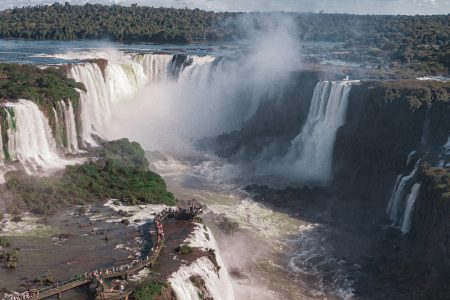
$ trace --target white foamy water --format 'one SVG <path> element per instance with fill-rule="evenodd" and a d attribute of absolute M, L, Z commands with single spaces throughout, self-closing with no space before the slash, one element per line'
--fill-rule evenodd
<path fill-rule="evenodd" d="M 139 89 L 143 87 L 147 80 L 142 67 L 137 63 L 126 57 L 122 57 L 117 61 L 109 61 L 106 67 L 103 71 L 97 63 L 88 63 L 77 65 L 73 65 L 70 70 L 69 76 L 75 80 L 84 84 L 88 92 L 80 92 L 81 112 L 80 114 L 82 126 L 82 130 L 81 134 L 85 145 L 98 145 L 92 138 L 92 134 L 96 134 L 102 136 L 105 124 L 110 119 L 112 107 L 115 104 L 132 99 Z"/>
<path fill-rule="evenodd" d="M 20 100 L 16 103 L 6 103 L 6 108 L 9 127 L 7 132 L 8 138 L 8 151 L 11 161 L 18 160 L 28 173 L 31 174 L 41 170 L 48 170 L 61 168 L 72 162 L 62 158 L 58 153 L 56 147 L 56 143 L 53 137 L 48 121 L 35 103 L 28 100 Z M 13 110 L 14 116 L 7 109 Z"/>
<path fill-rule="evenodd" d="M 332 177 L 332 157 L 337 130 L 345 123 L 347 112 L 349 94 L 353 83 L 360 81 L 344 81 L 334 82 L 322 81 L 317 84 L 315 88 L 306 122 L 301 131 L 291 142 L 290 148 L 285 157 L 273 161 L 264 172 L 268 174 L 275 172 L 282 176 L 288 175 L 289 180 L 294 180 L 297 182 L 311 182 L 317 184 L 325 184 L 331 181 Z M 264 170 L 265 166 L 260 167 Z"/>
<path fill-rule="evenodd" d="M 419 159 L 416 163 L 412 171 L 405 175 L 399 175 L 395 185 L 389 202 L 386 207 L 386 211 L 390 218 L 394 227 L 400 227 L 404 220 L 404 212 L 407 205 L 405 199 L 406 195 L 405 189 L 408 188 L 418 172 L 421 160 Z"/>
<path fill-rule="evenodd" d="M 291 244 L 296 246 L 291 254 L 291 258 L 288 265 L 288 270 L 292 276 L 292 280 L 308 293 L 303 297 L 314 299 L 343 299 L 347 300 L 354 299 L 354 294 L 353 281 L 347 278 L 346 273 L 346 262 L 338 259 L 333 256 L 333 251 L 327 242 L 325 237 L 326 227 L 318 224 L 310 224 L 302 227 L 297 237 L 290 237 Z M 329 278 L 325 282 L 325 277 Z M 307 277 L 307 280 L 302 279 Z"/>
<path fill-rule="evenodd" d="M 75 115 L 72 103 L 70 99 L 66 101 L 62 100 L 58 102 L 57 107 L 59 114 L 53 109 L 57 126 L 64 129 L 64 133 L 62 138 L 66 141 L 62 143 L 65 144 L 65 148 L 68 153 L 72 153 L 74 154 L 79 152 L 76 123 L 75 119 Z M 61 117 L 59 119 L 58 115 Z"/>
<path fill-rule="evenodd" d="M 208 228 L 204 228 L 198 224 L 193 232 L 185 242 L 192 247 L 201 248 L 205 250 L 210 249 L 214 249 L 218 265 L 221 267 L 218 272 L 213 264 L 207 257 L 202 257 L 192 262 L 189 266 L 185 265 L 181 266 L 179 270 L 170 276 L 169 281 L 175 293 L 178 300 L 196 300 L 200 299 L 198 290 L 189 278 L 192 276 L 200 276 L 205 282 L 205 286 L 212 298 L 220 300 L 234 300 L 235 298 L 232 281 L 222 260 L 219 249 L 212 233 Z M 205 233 L 209 234 L 209 240 L 206 238 Z"/>
<path fill-rule="evenodd" d="M 436 81 L 445 82 L 450 81 L 450 78 L 446 77 L 438 76 L 423 76 L 425 77 L 421 77 L 417 78 L 417 80 L 424 81 Z"/>
<path fill-rule="evenodd" d="M 118 200 L 109 200 L 103 205 L 117 212 L 121 211 L 127 213 L 127 216 L 105 216 L 102 214 L 95 214 L 89 219 L 94 220 L 98 220 L 100 219 L 107 222 L 120 222 L 125 219 L 130 221 L 130 226 L 138 227 L 146 224 L 149 220 L 153 220 L 156 214 L 160 213 L 166 209 L 170 206 L 153 204 L 143 205 L 129 206 L 120 204 L 116 202 Z"/>
<path fill-rule="evenodd" d="M 8 214 L 4 214 L 3 218 L 0 222 L 0 231 L 2 235 L 7 236 L 47 236 L 53 232 L 52 228 L 42 223 L 40 219 L 29 213 L 26 213 L 20 217 L 20 221 L 16 222 L 12 221 L 15 216 Z"/>
<path fill-rule="evenodd" d="M 270 209 L 253 201 L 235 184 L 225 181 L 221 174 L 228 166 L 219 160 L 208 159 L 191 163 L 185 163 L 172 157 L 152 162 L 151 166 L 165 178 L 169 189 L 182 199 L 194 197 L 207 205 L 207 211 L 225 215 L 230 220 L 239 224 L 239 231 L 233 236 L 220 236 L 219 245 L 224 262 L 230 267 L 239 268 L 247 277 L 240 279 L 233 279 L 237 299 L 322 299 L 328 297 L 335 299 L 352 299 L 353 295 L 352 282 L 346 278 L 345 270 L 333 256 L 328 244 L 315 224 L 309 224 Z M 332 282 L 323 282 L 322 277 L 332 268 L 338 268 L 333 272 Z M 314 258 L 305 263 L 316 265 L 308 267 L 301 265 L 302 258 L 308 255 Z M 311 283 L 307 278 L 314 278 Z M 305 272 L 299 272 L 302 267 Z M 283 256 L 281 260 L 274 261 Z"/>
<path fill-rule="evenodd" d="M 406 200 L 406 204 L 403 216 L 403 218 L 401 226 L 401 230 L 403 234 L 405 234 L 409 232 L 411 227 L 412 215 L 414 210 L 414 206 L 417 198 L 419 194 L 421 186 L 421 184 L 417 183 L 412 186 L 410 194 L 407 196 Z"/>

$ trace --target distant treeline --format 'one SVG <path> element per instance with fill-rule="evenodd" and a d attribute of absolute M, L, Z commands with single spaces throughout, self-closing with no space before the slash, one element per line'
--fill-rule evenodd
<path fill-rule="evenodd" d="M 53 40 L 106 39 L 123 41 L 178 42 L 183 43 L 209 41 L 220 41 L 229 40 L 242 34 L 242 26 L 238 26 L 236 21 L 246 15 L 254 16 L 253 21 L 258 24 L 258 13 L 251 14 L 233 13 L 217 13 L 195 9 L 152 8 L 135 5 L 128 7 L 116 5 L 109 6 L 88 4 L 81 6 L 56 3 L 50 6 L 40 6 L 10 9 L 0 12 L 0 38 L 48 39 Z M 298 24 L 300 39 L 306 40 L 342 42 L 347 47 L 365 47 L 374 53 L 382 51 L 382 55 L 408 63 L 414 60 L 421 60 L 424 56 L 427 61 L 435 61 L 447 67 L 450 63 L 450 15 L 426 16 L 387 16 L 335 14 L 288 13 Z"/>
<path fill-rule="evenodd" d="M 93 39 L 103 39 L 137 41 L 174 42 L 187 42 L 225 39 L 220 31 L 215 30 L 217 24 L 225 18 L 227 14 L 219 14 L 199 10 L 141 7 L 134 5 L 127 7 L 116 5 L 109 6 L 96 4 L 87 4 L 83 6 L 71 5 L 67 3 L 63 5 L 56 3 L 50 6 L 41 6 L 21 8 L 17 8 L 0 12 L 0 38 L 12 38 L 62 40 Z"/>

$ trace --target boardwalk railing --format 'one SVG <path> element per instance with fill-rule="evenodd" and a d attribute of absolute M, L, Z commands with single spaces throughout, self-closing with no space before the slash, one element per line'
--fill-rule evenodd
<path fill-rule="evenodd" d="M 19 299 L 36 300 L 43 299 L 60 294 L 67 291 L 92 282 L 97 280 L 97 278 L 105 279 L 109 279 L 126 276 L 127 277 L 136 273 L 145 268 L 154 264 L 158 257 L 166 239 L 163 236 L 158 243 L 156 248 L 148 259 L 140 261 L 139 263 L 130 266 L 126 265 L 118 267 L 114 267 L 114 270 L 118 269 L 117 271 L 113 271 L 99 275 L 99 277 L 82 275 L 66 281 L 58 283 L 57 286 L 43 288 L 29 291 L 29 296 L 25 297 L 16 297 L 13 299 Z M 164 211 L 159 220 L 162 221 L 175 212 Z"/>
<path fill-rule="evenodd" d="M 49 287 L 40 289 L 37 297 L 30 299 L 44 299 L 61 293 L 72 289 L 92 282 L 95 278 L 90 277 L 88 278 L 82 278 L 80 279 L 76 278 L 60 283 L 58 287 Z M 152 255 L 149 259 L 143 261 L 133 267 L 121 270 L 100 276 L 100 278 L 105 279 L 110 279 L 125 276 L 129 276 L 137 273 L 141 270 L 147 267 L 152 265 L 157 259 L 164 243 L 166 238 L 162 238 L 156 249 Z"/>

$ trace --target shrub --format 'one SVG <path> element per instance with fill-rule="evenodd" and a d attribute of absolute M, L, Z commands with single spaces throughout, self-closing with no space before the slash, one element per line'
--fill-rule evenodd
<path fill-rule="evenodd" d="M 182 245 L 178 247 L 174 250 L 180 255 L 184 255 L 192 253 L 193 249 L 190 246 L 186 245 Z"/>
<path fill-rule="evenodd" d="M 150 300 L 154 299 L 162 294 L 164 288 L 168 288 L 167 287 L 164 283 L 159 283 L 147 282 L 133 292 L 133 295 L 134 299 L 139 300 Z"/>

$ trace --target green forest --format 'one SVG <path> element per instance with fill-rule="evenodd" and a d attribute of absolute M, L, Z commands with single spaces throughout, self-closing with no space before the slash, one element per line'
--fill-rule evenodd
<path fill-rule="evenodd" d="M 88 4 L 81 6 L 55 3 L 49 6 L 40 6 L 10 9 L 0 12 L 0 38 L 12 38 L 49 40 L 105 39 L 115 41 L 131 41 L 169 43 L 215 42 L 232 40 L 244 36 L 250 20 L 254 23 L 251 28 L 263 28 L 267 14 L 255 13 L 218 13 L 196 9 L 184 9 L 141 7 L 135 4 L 131 6 Z M 275 15 L 282 18 L 291 17 L 297 26 L 299 39 L 305 41 L 323 41 L 338 42 L 342 44 L 337 51 L 346 52 L 351 59 L 363 61 L 368 57 L 376 57 L 372 60 L 380 64 L 394 60 L 404 64 L 412 64 L 415 69 L 444 75 L 450 67 L 450 15 L 421 16 L 363 15 L 339 14 L 286 13 Z M 242 18 L 246 18 L 246 27 L 242 25 Z M 347 51 L 351 49 L 358 51 Z"/>

